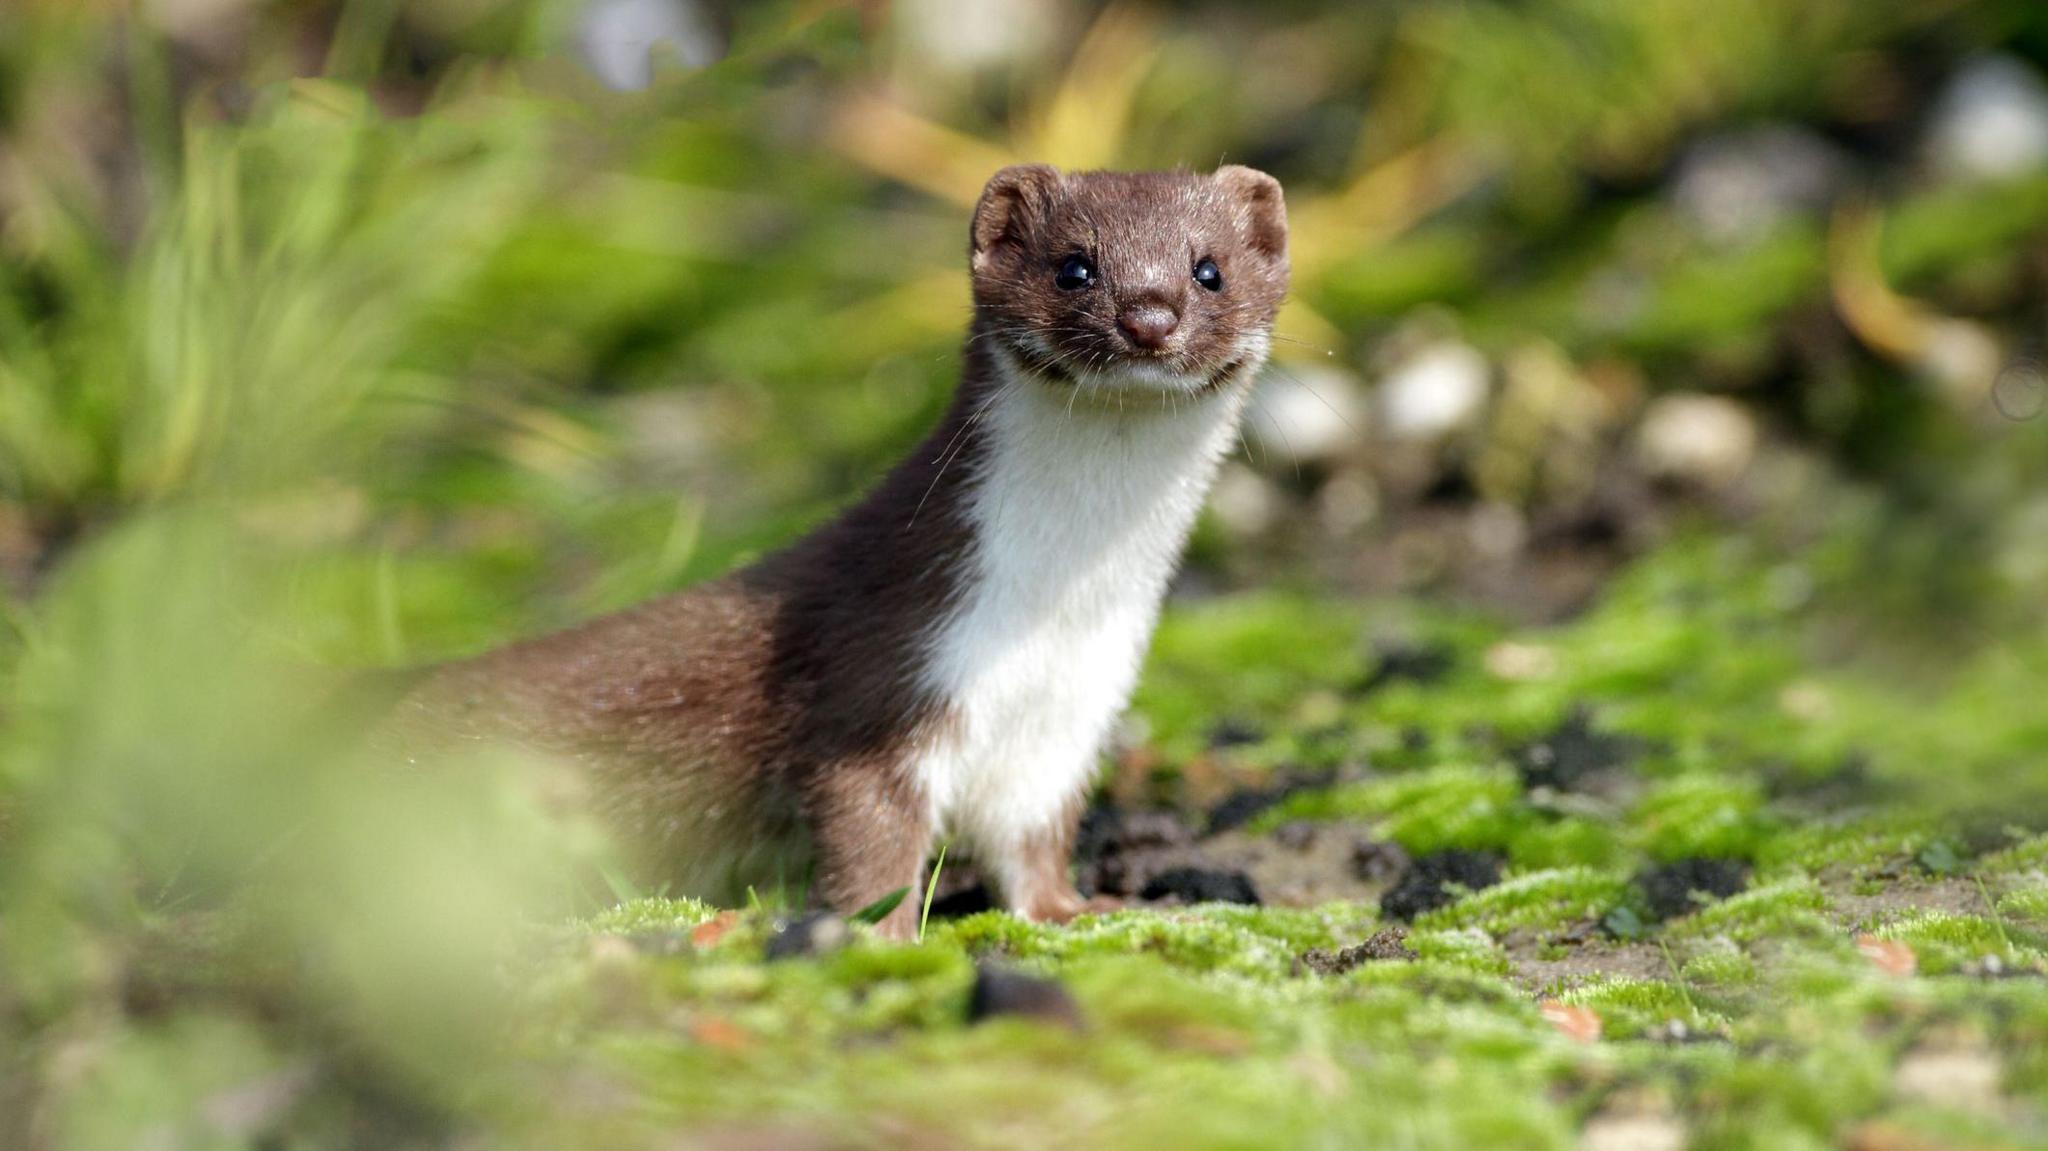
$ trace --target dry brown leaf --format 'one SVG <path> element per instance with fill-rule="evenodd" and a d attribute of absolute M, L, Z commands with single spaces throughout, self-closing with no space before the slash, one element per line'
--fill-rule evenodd
<path fill-rule="evenodd" d="M 1869 934 L 1862 934 L 1856 937 L 1857 950 L 1872 964 L 1889 974 L 1902 977 L 1913 975 L 1917 969 L 1917 956 L 1909 945 L 1899 941 L 1883 939 Z"/>
<path fill-rule="evenodd" d="M 714 946 L 737 924 L 739 917 L 736 911 L 726 910 L 718 913 L 714 918 L 696 926 L 690 933 L 690 941 L 694 947 L 702 949 Z"/>
<path fill-rule="evenodd" d="M 1601 1038 L 1603 1024 L 1600 1016 L 1589 1008 L 1552 999 L 1543 1001 L 1539 1007 L 1542 1018 L 1563 1033 L 1581 1043 L 1595 1043 Z"/>

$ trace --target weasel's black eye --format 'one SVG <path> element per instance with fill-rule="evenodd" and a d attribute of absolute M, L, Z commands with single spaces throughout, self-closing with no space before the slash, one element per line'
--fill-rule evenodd
<path fill-rule="evenodd" d="M 1084 255 L 1078 253 L 1069 256 L 1060 264 L 1054 283 L 1059 289 L 1069 291 L 1081 289 L 1090 286 L 1095 280 L 1096 270 L 1092 262 Z"/>
<path fill-rule="evenodd" d="M 1193 277 L 1196 283 L 1211 292 L 1220 292 L 1224 285 L 1220 270 L 1212 259 L 1204 258 L 1194 266 Z"/>

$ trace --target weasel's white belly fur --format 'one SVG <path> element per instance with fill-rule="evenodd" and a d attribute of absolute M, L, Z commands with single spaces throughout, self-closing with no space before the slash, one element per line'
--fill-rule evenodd
<path fill-rule="evenodd" d="M 1110 727 L 1129 700 L 1166 587 L 1221 457 L 1233 439 L 1248 388 L 1234 384 L 1204 397 L 1126 395 L 1121 413 L 1113 396 L 1085 394 L 1073 408 L 1069 391 L 1011 375 L 983 412 L 989 444 L 969 506 L 977 545 L 963 597 L 934 635 L 927 684 L 950 703 L 951 719 L 912 765 L 938 826 L 995 862 L 1011 858 L 1009 847 L 1050 831 L 1088 785 Z"/>

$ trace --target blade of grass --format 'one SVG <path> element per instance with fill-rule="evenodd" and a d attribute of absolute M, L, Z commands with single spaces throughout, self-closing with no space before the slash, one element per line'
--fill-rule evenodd
<path fill-rule="evenodd" d="M 851 922 L 875 925 L 892 912 L 907 896 L 910 890 L 908 886 L 896 889 L 857 911 L 848 917 Z"/>
<path fill-rule="evenodd" d="M 942 843 L 934 863 L 924 896 L 916 938 L 921 944 L 925 935 L 925 931 L 939 878 L 942 871 L 948 844 Z"/>

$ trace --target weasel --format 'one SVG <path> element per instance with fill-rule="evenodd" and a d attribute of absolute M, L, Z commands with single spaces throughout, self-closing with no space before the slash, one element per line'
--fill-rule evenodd
<path fill-rule="evenodd" d="M 1101 748 L 1134 685 L 1169 580 L 1262 364 L 1289 275 L 1283 191 L 1270 175 L 1233 165 L 1210 174 L 1075 172 L 1028 164 L 995 173 L 972 214 L 969 252 L 974 310 L 957 394 L 934 432 L 856 505 L 787 549 L 718 580 L 555 634 L 438 669 L 400 705 L 399 727 L 420 737 L 514 741 L 575 764 L 590 801 L 642 869 L 689 894 L 730 901 L 743 883 L 771 884 L 808 874 L 814 895 L 843 914 L 920 882 L 937 839 L 956 837 L 1018 916 L 1061 922 L 1088 908 L 1069 878 L 1069 848 Z M 914 900 L 906 900 L 879 924 L 890 937 L 914 932 Z"/>

